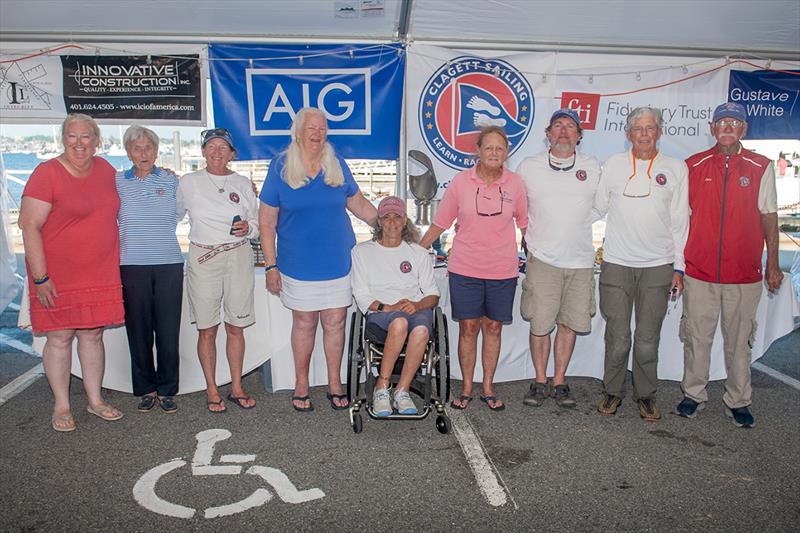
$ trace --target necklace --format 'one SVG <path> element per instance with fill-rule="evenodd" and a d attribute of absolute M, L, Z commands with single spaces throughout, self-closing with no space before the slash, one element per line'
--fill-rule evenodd
<path fill-rule="evenodd" d="M 214 180 L 209 172 L 207 172 L 208 177 L 212 184 L 216 187 L 219 194 L 223 194 L 225 191 L 225 187 L 227 184 L 228 179 L 229 175 L 226 175 L 225 180 L 222 186 L 220 187 Z"/>
<path fill-rule="evenodd" d="M 550 151 L 548 151 L 548 163 L 551 169 L 557 171 L 570 171 L 575 166 L 577 153 L 576 152 L 573 154 L 572 163 L 568 166 L 560 167 L 554 164 L 551 155 Z"/>

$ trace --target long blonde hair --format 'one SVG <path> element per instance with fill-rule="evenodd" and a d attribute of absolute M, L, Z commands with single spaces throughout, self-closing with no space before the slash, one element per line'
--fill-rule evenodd
<path fill-rule="evenodd" d="M 303 162 L 301 148 L 298 138 L 301 134 L 306 118 L 311 114 L 317 114 L 327 121 L 323 112 L 318 109 L 308 107 L 300 109 L 295 118 L 290 129 L 291 141 L 284 153 L 285 163 L 282 173 L 283 180 L 293 189 L 298 189 L 309 183 Z M 326 141 L 323 148 L 320 164 L 324 175 L 324 183 L 335 188 L 344 185 L 344 176 L 342 168 L 331 145 Z"/>

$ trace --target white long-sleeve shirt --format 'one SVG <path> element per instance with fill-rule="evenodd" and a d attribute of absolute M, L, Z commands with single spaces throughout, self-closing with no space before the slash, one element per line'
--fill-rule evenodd
<path fill-rule="evenodd" d="M 398 247 L 386 247 L 374 241 L 368 241 L 359 244 L 352 249 L 351 254 L 352 260 L 351 283 L 356 303 L 361 311 L 366 314 L 369 306 L 374 300 L 387 304 L 394 304 L 403 299 L 417 302 L 430 295 L 440 295 L 434 277 L 431 257 L 426 250 L 417 244 L 402 242 Z"/>
<path fill-rule="evenodd" d="M 183 176 L 180 180 L 178 191 L 178 203 L 184 207 L 189 216 L 190 222 L 189 240 L 193 242 L 208 245 L 215 245 L 236 242 L 242 239 L 230 234 L 233 217 L 237 215 L 248 222 L 249 230 L 245 238 L 254 239 L 259 236 L 258 223 L 258 204 L 249 179 L 237 173 L 221 176 L 211 175 L 204 169 Z"/>
<path fill-rule="evenodd" d="M 636 173 L 633 179 L 633 154 L 629 151 L 610 156 L 602 167 L 600 184 L 595 197 L 594 218 L 598 219 L 607 215 L 604 248 L 604 260 L 619 265 L 637 268 L 657 266 L 673 263 L 675 269 L 685 270 L 683 250 L 688 236 L 689 209 L 688 202 L 688 170 L 684 161 L 666 156 L 659 152 L 653 162 L 648 175 L 649 160 L 636 160 Z"/>

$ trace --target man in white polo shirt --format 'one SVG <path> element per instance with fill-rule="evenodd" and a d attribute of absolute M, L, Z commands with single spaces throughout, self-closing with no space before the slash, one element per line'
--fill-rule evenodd
<path fill-rule="evenodd" d="M 676 299 L 683 289 L 684 249 L 688 232 L 688 171 L 685 162 L 661 154 L 656 146 L 664 125 L 661 110 L 649 107 L 638 107 L 627 116 L 626 133 L 632 150 L 611 156 L 603 165 L 600 185 L 595 200 L 596 217 L 607 215 L 603 263 L 599 280 L 600 310 L 606 321 L 605 340 L 604 391 L 597 409 L 601 415 L 610 416 L 615 414 L 623 398 L 629 354 L 633 343 L 632 384 L 640 415 L 646 421 L 656 421 L 662 417 L 656 403 L 658 353 L 661 327 L 666 313 L 669 297 Z M 631 321 L 635 308 L 635 333 L 631 339 Z"/>
<path fill-rule="evenodd" d="M 574 347 L 577 333 L 585 334 L 591 331 L 591 318 L 595 312 L 593 268 L 595 253 L 592 243 L 591 214 L 594 196 L 599 182 L 600 167 L 596 158 L 576 152 L 582 133 L 579 117 L 574 110 L 561 109 L 554 112 L 545 131 L 551 149 L 524 160 L 516 171 L 523 177 L 528 197 L 529 224 L 525 237 L 528 253 L 525 279 L 522 284 L 521 314 L 530 324 L 530 346 L 536 377 L 523 401 L 525 405 L 540 406 L 551 393 L 560 407 L 573 407 L 577 404 L 566 383 L 565 375 Z M 551 349 L 551 333 L 556 329 L 554 345 L 554 371 L 552 386 L 547 379 L 547 366 Z"/>

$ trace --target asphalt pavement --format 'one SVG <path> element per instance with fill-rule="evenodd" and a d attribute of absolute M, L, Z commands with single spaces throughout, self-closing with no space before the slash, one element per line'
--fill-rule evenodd
<path fill-rule="evenodd" d="M 327 531 L 402 530 L 461 531 L 794 531 L 800 521 L 800 384 L 800 329 L 775 342 L 759 362 L 789 377 L 789 384 L 753 369 L 755 429 L 736 429 L 723 411 L 721 382 L 711 383 L 709 406 L 692 421 L 671 413 L 682 397 L 678 382 L 659 382 L 658 402 L 665 416 L 659 423 L 642 422 L 634 402 L 627 398 L 615 417 L 603 418 L 594 411 L 601 389 L 598 379 L 570 378 L 578 407 L 563 410 L 550 401 L 540 408 L 524 406 L 521 401 L 528 384 L 521 381 L 496 385 L 497 393 L 509 404 L 504 412 L 493 412 L 476 399 L 466 411 L 452 414 L 458 431 L 443 435 L 436 430 L 433 417 L 413 422 L 365 421 L 363 434 L 353 434 L 347 412 L 330 410 L 322 387 L 311 390 L 316 411 L 305 415 L 292 410 L 288 393 L 266 393 L 258 371 L 246 376 L 245 386 L 258 402 L 256 409 L 242 410 L 228 402 L 227 414 L 207 413 L 203 392 L 178 397 L 178 413 L 137 413 L 137 400 L 128 394 L 106 390 L 107 398 L 126 413 L 122 420 L 108 423 L 86 412 L 81 380 L 73 377 L 71 393 L 77 431 L 62 435 L 50 429 L 51 394 L 43 377 L 0 405 L 0 531 Z M 0 317 L 0 388 L 37 366 L 42 360 L 13 346 L 30 345 L 30 333 L 15 328 L 16 312 L 9 308 Z M 503 504 L 487 496 L 487 480 Z M 482 456 L 484 468 L 474 463 L 475 455 Z"/>

